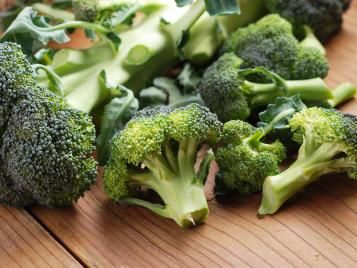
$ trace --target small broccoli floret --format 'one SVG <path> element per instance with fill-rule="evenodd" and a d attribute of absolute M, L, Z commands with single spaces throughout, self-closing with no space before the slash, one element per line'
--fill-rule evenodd
<path fill-rule="evenodd" d="M 340 30 L 342 23 L 342 17 L 343 13 L 348 7 L 351 1 L 349 0 L 316 0 L 312 1 L 306 0 L 265 0 L 267 8 L 271 12 L 278 13 L 289 21 L 295 26 L 300 27 L 307 25 L 312 28 L 316 36 L 323 42 L 327 41 L 331 36 Z"/>
<path fill-rule="evenodd" d="M 215 154 L 218 165 L 220 169 L 223 184 L 229 189 L 237 191 L 243 194 L 247 194 L 257 192 L 261 190 L 263 185 L 264 180 L 267 176 L 274 175 L 279 173 L 279 164 L 285 157 L 285 148 L 278 140 L 271 144 L 266 144 L 260 141 L 266 134 L 263 129 L 257 129 L 245 122 L 238 120 L 227 122 L 224 126 L 222 137 L 223 146 L 218 149 Z"/>
<path fill-rule="evenodd" d="M 2 113 L 2 123 L 0 144 L 1 144 L 0 152 L 3 177 L 1 181 L 0 194 L 0 203 L 16 206 L 24 206 L 36 203 L 48 206 L 59 206 L 68 205 L 77 200 L 94 182 L 96 178 L 96 163 L 91 155 L 94 150 L 95 130 L 89 116 L 70 107 L 63 98 L 52 93 L 46 89 L 37 86 L 35 77 L 30 64 L 18 46 L 10 43 L 0 44 L 0 58 L 5 60 L 0 63 L 1 101 L 6 109 L 6 114 Z M 9 61 L 20 63 L 17 69 Z M 14 57 L 7 57 L 12 53 Z"/>
<path fill-rule="evenodd" d="M 293 139 L 297 142 L 301 144 L 297 159 L 290 167 L 283 172 L 277 175 L 267 177 L 264 183 L 263 190 L 263 199 L 259 210 L 259 214 L 273 214 L 290 198 L 309 184 L 325 174 L 346 172 L 350 178 L 356 180 L 357 176 L 357 117 L 354 115 L 348 115 L 332 109 L 327 109 L 314 107 L 302 110 L 294 115 L 289 124 L 293 133 Z"/>
<path fill-rule="evenodd" d="M 240 28 L 227 39 L 222 52 L 233 52 L 243 60 L 242 68 L 251 68 L 261 66 L 265 67 L 281 76 L 285 79 L 307 79 L 319 77 L 324 78 L 328 72 L 328 64 L 327 60 L 320 50 L 314 47 L 304 47 L 299 44 L 298 40 L 294 37 L 291 24 L 289 22 L 277 15 L 268 15 L 257 22 L 244 28 Z M 307 60 L 302 56 L 308 56 Z M 304 67 L 304 71 L 300 70 Z M 258 81 L 262 81 L 261 77 Z"/>
<path fill-rule="evenodd" d="M 100 23 L 105 26 L 110 27 L 116 27 L 123 23 L 130 23 L 136 12 L 140 6 L 139 2 L 128 0 L 113 0 L 109 1 L 95 0 L 73 0 L 73 11 L 75 15 L 75 19 L 80 21 L 84 21 Z"/>
<path fill-rule="evenodd" d="M 223 55 L 205 71 L 203 78 L 199 87 L 199 91 L 204 102 L 211 111 L 217 114 L 219 119 L 224 122 L 231 120 L 239 119 L 243 120 L 247 118 L 253 109 L 273 103 L 278 96 L 290 96 L 298 94 L 305 101 L 317 101 L 326 100 L 333 97 L 331 91 L 320 78 L 293 81 L 295 80 L 287 81 L 278 76 L 278 75 L 263 68 L 256 68 L 252 70 L 241 70 L 242 62 L 234 53 L 227 53 Z M 274 83 L 255 83 L 248 81 L 247 76 L 253 74 L 257 74 L 265 76 Z"/>
<path fill-rule="evenodd" d="M 185 107 L 171 110 L 162 108 L 146 109 L 133 118 L 119 134 L 113 138 L 111 147 L 112 151 L 111 158 L 105 170 L 104 181 L 104 187 L 109 197 L 118 202 L 143 206 L 164 217 L 173 219 L 181 226 L 186 227 L 197 224 L 205 220 L 208 214 L 208 208 L 203 188 L 210 159 L 209 153 L 205 156 L 208 161 L 203 161 L 199 171 L 195 171 L 194 167 L 199 146 L 205 142 L 216 142 L 220 135 L 222 125 L 214 114 L 210 113 L 207 108 L 194 104 Z M 161 198 L 164 205 L 154 204 L 135 197 L 142 188 L 154 190 Z"/>

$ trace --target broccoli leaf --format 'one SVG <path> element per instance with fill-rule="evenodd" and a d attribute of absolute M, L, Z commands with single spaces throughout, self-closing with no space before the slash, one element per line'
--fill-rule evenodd
<path fill-rule="evenodd" d="M 205 0 L 206 9 L 211 16 L 214 16 L 219 15 L 219 16 L 223 15 L 240 14 L 240 8 L 239 1 L 237 0 L 222 0 L 216 1 L 218 0 Z"/>
<path fill-rule="evenodd" d="M 166 105 L 168 96 L 166 92 L 163 91 L 163 90 L 153 86 L 148 88 L 141 90 L 139 97 L 140 101 L 140 107 L 151 107 L 163 105 Z"/>
<path fill-rule="evenodd" d="M 204 0 L 206 7 L 206 8 L 208 12 L 211 16 L 222 15 L 240 14 L 240 8 L 239 1 L 237 0 L 218 0 L 220 1 L 214 0 Z M 181 7 L 193 3 L 193 0 L 176 0 L 177 6 Z M 196 1 L 200 1 L 202 0 L 198 0 Z"/>
<path fill-rule="evenodd" d="M 37 13 L 34 9 L 30 7 L 26 7 L 22 11 L 5 32 L 0 41 L 2 42 L 6 41 L 15 42 L 21 45 L 23 50 L 27 55 L 31 55 L 39 50 L 45 46 L 51 41 L 55 41 L 57 43 L 62 44 L 70 41 L 70 39 L 66 33 L 64 29 L 52 30 L 47 18 L 42 16 L 37 15 Z"/>
<path fill-rule="evenodd" d="M 127 123 L 138 109 L 139 108 L 139 104 L 132 91 L 128 89 L 123 86 L 119 86 L 122 95 L 114 98 L 105 106 L 101 124 L 101 128 L 99 136 L 97 138 L 97 151 L 98 161 L 100 165 L 105 165 L 108 159 L 110 154 L 109 149 L 109 143 L 115 134 L 124 128 L 126 123 Z"/>
<path fill-rule="evenodd" d="M 177 78 L 177 80 L 179 84 L 183 89 L 184 94 L 185 93 L 196 92 L 198 91 L 198 85 L 202 79 L 202 75 L 203 75 L 201 71 L 196 69 L 191 65 L 189 64 L 185 64 L 185 65 L 181 72 Z"/>
<path fill-rule="evenodd" d="M 260 113 L 259 116 L 261 122 L 258 123 L 258 127 L 264 128 L 266 133 L 273 131 L 277 131 L 289 128 L 289 121 L 295 113 L 307 108 L 305 104 L 303 103 L 298 95 L 290 97 L 278 97 L 274 104 L 269 104 L 266 110 Z"/>

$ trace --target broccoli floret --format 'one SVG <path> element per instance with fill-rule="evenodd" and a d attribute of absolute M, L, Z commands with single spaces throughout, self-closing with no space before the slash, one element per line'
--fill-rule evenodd
<path fill-rule="evenodd" d="M 287 21 L 278 15 L 268 15 L 257 22 L 244 28 L 240 28 L 227 39 L 223 48 L 223 52 L 233 52 L 243 60 L 242 68 L 251 68 L 261 66 L 265 67 L 281 76 L 285 79 L 307 79 L 319 77 L 323 78 L 327 75 L 329 67 L 326 57 L 320 52 L 320 48 L 301 46 L 293 34 L 291 24 Z M 262 81 L 261 77 L 258 81 Z"/>
<path fill-rule="evenodd" d="M 94 22 L 102 24 L 109 27 L 115 27 L 121 24 L 126 23 L 130 24 L 133 17 L 140 6 L 139 2 L 127 0 L 119 0 L 104 1 L 98 0 L 73 0 L 73 10 L 76 20 L 83 21 Z"/>
<path fill-rule="evenodd" d="M 95 134 L 94 126 L 89 116 L 70 107 L 63 98 L 52 93 L 47 90 L 36 85 L 36 80 L 30 64 L 18 45 L 3 42 L 0 46 L 0 58 L 8 61 L 1 61 L 1 100 L 7 103 L 8 110 L 1 129 L 0 150 L 3 177 L 0 186 L 0 203 L 21 207 L 35 203 L 48 206 L 59 206 L 68 205 L 77 200 L 96 180 L 96 163 L 92 156 L 94 150 Z M 12 66 L 9 59 L 19 63 L 18 72 Z M 13 52 L 13 57 L 5 57 Z M 9 194 L 12 188 L 14 193 Z"/>
<path fill-rule="evenodd" d="M 222 126 L 215 115 L 209 112 L 207 108 L 194 104 L 182 108 L 172 109 L 158 107 L 151 109 L 147 108 L 134 117 L 118 135 L 113 138 L 111 147 L 112 153 L 104 174 L 104 188 L 109 197 L 115 201 L 128 204 L 143 206 L 162 216 L 175 220 L 180 226 L 187 227 L 197 224 L 205 220 L 208 214 L 208 208 L 203 187 L 210 161 L 204 161 L 197 173 L 194 168 L 196 157 L 200 144 L 207 142 L 216 142 L 220 135 Z M 136 197 L 142 188 L 153 190 L 161 197 L 163 204 L 154 204 Z M 210 155 L 206 154 L 206 159 L 210 160 Z"/>
<path fill-rule="evenodd" d="M 263 190 L 263 197 L 261 205 L 259 209 L 259 214 L 273 214 L 290 198 L 309 184 L 325 174 L 346 172 L 350 178 L 356 180 L 357 176 L 357 117 L 353 115 L 344 114 L 336 110 L 313 107 L 304 110 L 294 115 L 289 124 L 295 141 L 301 144 L 297 159 L 290 167 L 283 172 L 277 175 L 267 177 L 264 183 Z"/>
<path fill-rule="evenodd" d="M 325 42 L 333 35 L 340 30 L 342 23 L 342 17 L 343 13 L 348 7 L 351 1 L 352 0 L 316 0 L 312 1 L 306 0 L 265 0 L 267 8 L 270 12 L 277 13 L 291 22 L 294 26 L 299 27 L 306 25 L 311 27 L 318 39 Z"/>
<path fill-rule="evenodd" d="M 267 176 L 274 175 L 279 173 L 279 164 L 285 157 L 285 148 L 279 141 L 269 144 L 260 141 L 266 134 L 264 130 L 259 128 L 255 128 L 248 123 L 239 120 L 235 120 L 225 123 L 222 138 L 223 145 L 214 153 L 220 170 L 223 184 L 229 189 L 234 190 L 243 194 L 247 194 L 257 192 L 261 190 L 263 185 L 264 180 Z"/>
<path fill-rule="evenodd" d="M 199 87 L 199 91 L 204 102 L 211 111 L 217 114 L 219 119 L 224 122 L 231 120 L 239 119 L 243 120 L 247 118 L 253 109 L 273 103 L 278 96 L 290 96 L 299 94 L 303 101 L 318 101 L 332 98 L 331 90 L 327 87 L 323 80 L 319 78 L 303 80 L 296 80 L 286 81 L 274 73 L 262 68 L 256 68 L 252 70 L 241 70 L 243 62 L 233 53 L 227 53 L 223 55 L 205 71 L 203 78 Z M 274 83 L 254 83 L 247 80 L 246 76 L 257 73 L 266 76 Z"/>

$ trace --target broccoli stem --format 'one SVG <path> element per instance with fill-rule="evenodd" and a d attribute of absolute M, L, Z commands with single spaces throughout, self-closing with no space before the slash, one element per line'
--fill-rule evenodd
<path fill-rule="evenodd" d="M 264 84 L 248 82 L 243 83 L 248 86 L 248 91 L 247 95 L 251 97 L 251 104 L 253 108 L 264 106 L 270 103 L 273 103 L 276 98 L 280 96 L 288 96 L 299 95 L 302 100 L 309 101 L 317 101 L 329 99 L 333 97 L 332 91 L 327 86 L 323 80 L 319 78 L 313 78 L 315 79 L 300 80 L 296 80 L 284 81 L 284 86 L 286 87 L 286 91 L 281 89 L 274 83 Z"/>
<path fill-rule="evenodd" d="M 175 44 L 179 47 L 183 46 L 188 40 L 184 40 L 187 36 L 188 31 L 202 15 L 205 11 L 206 10 L 204 0 L 197 0 L 190 6 L 188 11 L 184 13 L 184 15 L 174 22 L 164 25 L 163 28 L 167 33 L 169 33 L 172 39 L 174 44 Z"/>
<path fill-rule="evenodd" d="M 304 47 L 311 47 L 315 48 L 320 51 L 323 55 L 326 55 L 326 51 L 324 47 L 315 35 L 313 31 L 310 27 L 305 25 L 303 28 L 304 28 L 305 35 L 304 39 L 300 42 L 300 45 Z"/>
<path fill-rule="evenodd" d="M 38 3 L 36 3 L 31 6 L 42 14 L 45 15 L 46 15 L 56 20 L 61 21 L 74 21 L 75 19 L 75 15 L 74 17 L 73 13 L 63 10 L 54 8 L 46 4 Z"/>
<path fill-rule="evenodd" d="M 334 157 L 342 151 L 336 144 L 321 144 L 318 148 L 314 147 L 313 142 L 305 140 L 299 151 L 298 159 L 287 169 L 283 172 L 277 175 L 267 177 L 264 182 L 263 189 L 263 197 L 261 205 L 258 211 L 259 215 L 273 214 L 280 208 L 282 204 L 306 186 L 321 176 L 334 171 L 338 172 L 340 170 L 336 167 L 333 167 L 334 163 L 340 160 L 333 160 Z M 312 151 L 311 156 L 310 151 Z"/>
<path fill-rule="evenodd" d="M 356 87 L 349 83 L 344 83 L 340 85 L 337 88 L 332 91 L 333 97 L 332 99 L 328 100 L 328 103 L 332 106 L 330 107 L 335 107 L 347 101 L 355 96 L 357 91 Z"/>
<path fill-rule="evenodd" d="M 146 187 L 156 192 L 161 198 L 165 205 L 155 204 L 134 198 L 126 198 L 121 201 L 126 204 L 137 205 L 147 208 L 164 217 L 174 219 L 181 227 L 188 227 L 193 225 L 197 222 L 203 221 L 208 216 L 208 206 L 204 191 L 203 180 L 195 174 L 194 167 L 195 157 L 198 143 L 191 140 L 186 140 L 180 143 L 177 160 L 170 148 L 165 148 L 165 155 L 155 155 L 143 162 L 150 172 L 142 173 L 130 174 L 131 179 L 135 184 Z M 173 172 L 172 163 L 179 163 L 180 173 Z M 201 170 L 207 169 L 208 160 L 206 160 Z"/>

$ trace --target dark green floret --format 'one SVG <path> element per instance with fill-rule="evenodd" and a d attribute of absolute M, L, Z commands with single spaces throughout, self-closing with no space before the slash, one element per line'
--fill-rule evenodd
<path fill-rule="evenodd" d="M 62 97 L 54 94 L 45 88 L 37 86 L 32 67 L 22 52 L 20 47 L 11 43 L 2 43 L 0 47 L 0 58 L 4 60 L 0 64 L 1 105 L 7 109 L 5 114 L 1 108 L 1 122 L 0 157 L 2 177 L 0 183 L 0 203 L 20 207 L 30 205 L 35 203 L 47 206 L 60 206 L 69 205 L 80 197 L 96 180 L 96 163 L 92 156 L 94 150 L 95 132 L 94 126 L 89 116 L 69 106 Z M 17 70 L 10 64 L 10 60 L 18 63 Z M 12 53 L 13 57 L 9 57 Z"/>
<path fill-rule="evenodd" d="M 227 122 L 224 126 L 222 138 L 222 146 L 214 153 L 221 173 L 221 179 L 225 187 L 243 194 L 248 194 L 257 192 L 261 190 L 263 185 L 264 180 L 267 176 L 274 175 L 279 173 L 279 165 L 285 157 L 285 147 L 278 141 L 268 144 L 261 141 L 266 134 L 265 130 L 260 128 L 256 128 L 245 122 L 238 120 Z"/>
<path fill-rule="evenodd" d="M 237 119 L 245 120 L 250 115 L 251 111 L 259 107 L 265 106 L 270 103 L 274 103 L 277 96 L 290 96 L 299 94 L 303 101 L 317 101 L 326 100 L 332 98 L 332 92 L 321 78 L 317 78 L 304 80 L 285 80 L 276 74 L 264 68 L 259 67 L 249 70 L 242 70 L 243 61 L 233 53 L 225 53 L 205 71 L 203 78 L 199 87 L 199 91 L 204 102 L 211 111 L 217 114 L 219 119 L 224 122 Z M 248 80 L 251 74 L 258 74 L 264 76 L 268 80 L 273 81 L 270 83 L 255 83 Z"/>
<path fill-rule="evenodd" d="M 260 66 L 264 67 L 276 73 L 286 79 L 307 79 L 319 77 L 324 78 L 327 74 L 329 69 L 327 59 L 321 51 L 321 46 L 312 46 L 307 47 L 300 44 L 293 34 L 292 27 L 290 23 L 278 15 L 268 15 L 257 22 L 244 28 L 240 28 L 229 37 L 226 41 L 223 48 L 222 52 L 233 52 L 243 60 L 242 68 L 252 68 Z M 261 76 L 258 80 L 262 81 Z"/>
<path fill-rule="evenodd" d="M 348 177 L 355 180 L 357 179 L 357 117 L 353 115 L 344 114 L 336 110 L 313 107 L 304 110 L 294 115 L 289 124 L 293 135 L 293 139 L 301 145 L 297 159 L 290 167 L 283 172 L 277 175 L 267 177 L 264 183 L 263 190 L 263 199 L 259 210 L 259 214 L 273 214 L 289 199 L 307 185 L 311 183 L 323 175 L 330 173 L 347 173 Z"/>
<path fill-rule="evenodd" d="M 295 27 L 300 28 L 305 25 L 311 27 L 315 34 L 322 42 L 326 42 L 329 38 L 340 30 L 342 23 L 342 16 L 344 12 L 349 6 L 351 0 L 316 0 L 312 1 L 308 0 L 265 0 L 267 8 L 271 12 L 279 14 L 293 24 Z"/>
<path fill-rule="evenodd" d="M 179 226 L 188 227 L 199 223 L 205 220 L 208 214 L 208 207 L 203 188 L 209 165 L 212 159 L 211 155 L 207 152 L 198 171 L 194 168 L 198 151 L 202 143 L 214 143 L 219 139 L 222 125 L 214 114 L 210 113 L 207 108 L 194 104 L 185 107 L 172 110 L 158 107 L 153 109 L 147 108 L 128 122 L 124 130 L 113 138 L 111 148 L 111 158 L 105 170 L 104 181 L 104 187 L 107 194 L 115 201 L 127 204 L 143 206 L 164 217 L 174 219 Z M 150 203 L 138 197 L 141 189 L 151 189 L 161 197 L 163 204 Z"/>

